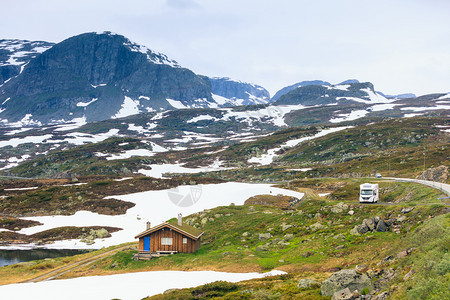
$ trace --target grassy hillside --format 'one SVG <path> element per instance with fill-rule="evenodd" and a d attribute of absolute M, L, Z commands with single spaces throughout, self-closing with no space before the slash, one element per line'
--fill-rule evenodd
<path fill-rule="evenodd" d="M 386 154 L 386 151 L 393 149 L 400 151 L 405 148 L 428 147 L 438 145 L 448 145 L 450 139 L 449 135 L 445 133 L 437 126 L 450 125 L 449 119 L 427 118 L 422 118 L 410 119 L 393 119 L 363 126 L 352 128 L 303 143 L 296 147 L 287 150 L 279 160 L 281 162 L 292 163 L 297 161 L 314 163 L 319 162 L 323 164 L 346 161 L 361 157 L 372 156 L 375 154 Z"/>
<path fill-rule="evenodd" d="M 209 291 L 216 296 L 233 298 L 240 294 L 250 298 L 262 296 L 277 298 L 281 297 L 321 299 L 319 287 L 315 286 L 305 290 L 296 287 L 300 278 L 311 278 L 320 282 L 329 277 L 331 273 L 341 269 L 353 268 L 357 265 L 367 264 L 375 282 L 379 282 L 380 291 L 400 293 L 398 299 L 411 291 L 401 278 L 413 268 L 421 268 L 421 264 L 431 255 L 437 261 L 436 274 L 448 274 L 444 260 L 439 260 L 439 256 L 444 250 L 445 236 L 440 236 L 446 228 L 438 224 L 444 224 L 446 209 L 444 205 L 413 205 L 424 203 L 434 203 L 441 194 L 430 188 L 410 183 L 380 182 L 382 198 L 396 205 L 361 205 L 355 199 L 355 189 L 361 181 L 354 179 L 297 180 L 289 184 L 289 188 L 307 193 L 304 200 L 289 208 L 285 205 L 286 199 L 280 197 L 280 203 L 285 209 L 279 208 L 273 197 L 264 196 L 259 199 L 252 199 L 252 203 L 270 200 L 275 206 L 252 205 L 219 207 L 194 214 L 185 218 L 185 222 L 197 227 L 205 232 L 200 250 L 192 254 L 180 254 L 144 261 L 133 261 L 133 255 L 137 253 L 136 248 L 129 248 L 102 259 L 90 265 L 65 274 L 66 278 L 79 276 L 102 275 L 150 270 L 211 270 L 237 272 L 262 271 L 277 269 L 287 271 L 288 275 L 229 285 L 219 283 L 195 289 L 181 290 L 160 297 L 174 296 L 189 299 L 188 295 L 208 295 Z M 42 274 L 95 253 L 73 257 L 31 262 L 0 268 L 1 283 L 11 282 L 11 278 L 21 280 Z M 351 231 L 364 220 L 373 217 L 378 217 L 383 220 L 391 220 L 392 224 L 386 232 L 369 232 L 355 236 Z M 409 258 L 390 261 L 380 267 L 379 263 L 391 255 L 396 256 L 401 250 L 412 247 L 418 248 Z M 426 233 L 432 230 L 436 252 L 428 253 L 425 244 L 432 238 Z M 386 283 L 382 274 L 393 268 L 398 275 Z M 445 281 L 438 283 L 429 283 L 423 274 L 414 279 L 441 288 Z M 326 192 L 332 192 L 325 198 L 317 195 Z M 395 283 L 400 287 L 394 291 L 389 288 Z M 420 296 L 421 291 L 415 291 Z"/>
<path fill-rule="evenodd" d="M 442 130 L 443 126 L 450 126 L 447 118 L 409 118 L 405 119 L 394 119 L 356 127 L 329 134 L 323 137 L 304 142 L 294 147 L 282 149 L 271 165 L 262 167 L 244 168 L 207 173 L 211 176 L 215 176 L 228 180 L 265 181 L 276 181 L 289 180 L 297 178 L 331 177 L 352 177 L 373 176 L 377 173 L 381 173 L 385 176 L 409 177 L 414 178 L 422 173 L 424 169 L 424 152 L 425 154 L 425 169 L 434 168 L 442 165 L 450 168 L 450 135 Z M 233 157 L 241 161 L 241 167 L 249 157 L 256 156 L 266 152 L 267 147 L 263 147 L 264 142 L 272 140 L 273 144 L 268 148 L 274 148 L 289 139 L 300 136 L 301 131 L 306 133 L 306 128 L 301 129 L 293 128 L 286 131 L 282 131 L 251 143 L 241 143 L 216 154 L 208 155 L 222 158 Z M 298 168 L 312 168 L 312 170 L 303 172 Z M 318 128 L 308 129 L 314 132 Z M 450 175 L 446 181 L 450 182 Z M 281 140 L 276 142 L 278 136 Z M 190 160 L 196 160 L 195 156 Z"/>

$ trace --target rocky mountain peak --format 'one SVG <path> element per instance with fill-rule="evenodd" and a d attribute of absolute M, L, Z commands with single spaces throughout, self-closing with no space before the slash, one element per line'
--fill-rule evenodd
<path fill-rule="evenodd" d="M 29 60 L 22 72 L 0 87 L 0 118 L 7 123 L 21 121 L 28 115 L 27 120 L 38 121 L 42 123 L 63 122 L 76 118 L 85 118 L 89 122 L 154 110 L 190 107 L 208 107 L 216 104 L 211 96 L 211 87 L 209 82 L 187 69 L 181 67 L 174 61 L 164 55 L 132 42 L 127 38 L 118 34 L 90 32 L 71 37 L 55 45 L 46 51 Z"/>
<path fill-rule="evenodd" d="M 261 86 L 254 84 L 231 79 L 227 77 L 214 77 L 209 79 L 211 83 L 213 95 L 214 99 L 223 106 L 251 105 L 258 104 L 267 104 L 270 100 L 270 95 L 268 91 Z"/>

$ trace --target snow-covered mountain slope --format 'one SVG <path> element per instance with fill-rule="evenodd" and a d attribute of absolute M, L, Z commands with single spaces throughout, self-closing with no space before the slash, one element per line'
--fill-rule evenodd
<path fill-rule="evenodd" d="M 193 73 L 165 55 L 133 42 L 123 36 L 109 32 L 87 33 L 69 38 L 57 44 L 14 40 L 0 40 L 0 122 L 12 126 L 27 125 L 55 124 L 83 120 L 89 122 L 121 117 L 153 111 L 193 108 L 215 108 L 269 103 L 270 94 L 262 87 L 257 85 L 224 78 L 210 78 Z"/>
<path fill-rule="evenodd" d="M 339 103 L 347 101 L 362 103 L 387 103 L 393 101 L 386 98 L 381 94 L 376 92 L 372 83 L 367 82 L 363 83 L 357 82 L 354 80 L 353 80 L 334 85 L 318 85 L 314 84 L 298 87 L 283 95 L 274 103 L 277 105 L 295 105 L 299 104 L 306 105 L 313 105 Z"/>
<path fill-rule="evenodd" d="M 289 86 L 283 88 L 276 92 L 274 96 L 272 97 L 271 102 L 275 102 L 276 101 L 282 96 L 297 88 L 305 86 L 316 85 L 330 86 L 332 84 L 331 83 L 324 81 L 318 80 L 315 80 L 311 81 L 305 81 L 299 82 Z"/>
<path fill-rule="evenodd" d="M 211 95 L 210 83 L 202 77 L 185 68 L 181 68 L 178 63 L 164 55 L 132 42 L 121 35 L 106 32 L 104 33 L 87 33 L 70 38 L 55 45 L 43 53 L 31 58 L 23 67 L 22 72 L 5 83 L 0 88 L 0 117 L 4 123 L 20 122 L 30 124 L 44 124 L 64 122 L 84 118 L 88 121 L 94 121 L 127 116 L 133 114 L 157 110 L 190 107 L 218 107 Z M 11 56 L 3 59 L 13 63 Z M 15 46 L 8 44 L 8 50 Z"/>
<path fill-rule="evenodd" d="M 224 77 L 220 78 L 218 77 L 210 78 L 212 89 L 213 97 L 216 102 L 221 106 L 235 106 L 246 105 L 265 104 L 269 103 L 270 99 L 270 95 L 268 91 L 261 86 L 255 84 L 239 81 L 233 80 L 229 78 Z"/>
<path fill-rule="evenodd" d="M 0 42 L 0 86 L 6 81 L 19 74 L 30 60 L 51 47 L 55 44 L 42 41 L 32 41 L 13 39 L 2 39 Z"/>
<path fill-rule="evenodd" d="M 77 156 L 89 154 L 86 159 L 90 161 L 94 158 L 116 161 L 130 158 L 135 156 L 152 157 L 162 152 L 171 154 L 163 159 L 181 170 L 173 153 L 177 151 L 191 150 L 212 147 L 211 151 L 219 151 L 237 143 L 250 142 L 284 128 L 302 126 L 322 125 L 343 126 L 354 126 L 367 123 L 364 118 L 371 120 L 387 118 L 399 118 L 430 115 L 437 116 L 450 117 L 450 94 L 435 94 L 412 99 L 394 100 L 388 103 L 348 102 L 339 105 L 331 104 L 307 105 L 261 105 L 244 107 L 187 109 L 145 113 L 91 123 L 87 123 L 85 119 L 78 119 L 78 123 L 70 123 L 36 127 L 23 127 L 20 123 L 18 128 L 0 128 L 0 169 L 7 172 L 12 168 L 39 157 L 48 157 L 50 164 L 61 159 L 48 155 L 54 151 L 68 150 L 81 145 L 96 144 L 90 151 L 84 150 Z M 211 166 L 220 166 L 221 162 L 205 161 L 203 166 Z M 47 176 L 53 176 L 60 171 L 55 168 Z M 133 140 L 121 140 L 129 138 L 143 139 L 144 143 Z M 120 138 L 116 141 L 106 142 L 109 138 Z M 36 168 L 31 167 L 32 174 Z"/>

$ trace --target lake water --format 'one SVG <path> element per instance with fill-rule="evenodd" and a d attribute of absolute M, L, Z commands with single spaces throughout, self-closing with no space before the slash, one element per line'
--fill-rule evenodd
<path fill-rule="evenodd" d="M 0 267 L 17 263 L 48 258 L 53 258 L 67 256 L 71 256 L 88 252 L 90 250 L 84 250 L 62 249 L 34 249 L 30 250 L 0 250 Z"/>

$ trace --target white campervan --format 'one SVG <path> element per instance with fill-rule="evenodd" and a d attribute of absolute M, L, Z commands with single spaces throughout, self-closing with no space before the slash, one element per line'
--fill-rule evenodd
<path fill-rule="evenodd" d="M 360 203 L 367 202 L 374 203 L 378 201 L 379 197 L 379 191 L 378 184 L 375 184 L 365 183 L 361 185 L 360 186 L 359 201 Z"/>

